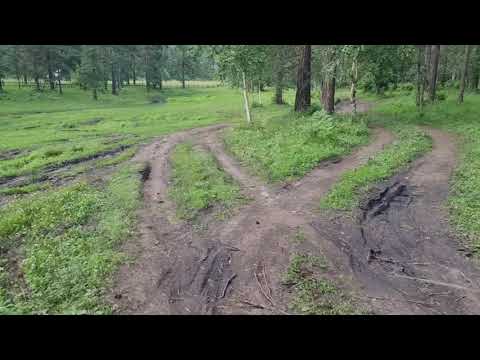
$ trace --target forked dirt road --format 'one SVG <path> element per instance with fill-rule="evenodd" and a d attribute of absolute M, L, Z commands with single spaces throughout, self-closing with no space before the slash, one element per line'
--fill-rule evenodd
<path fill-rule="evenodd" d="M 312 253 L 325 255 L 329 262 L 329 276 L 342 278 L 345 287 L 359 299 L 359 303 L 377 313 L 479 313 L 480 273 L 458 250 L 458 243 L 447 230 L 446 215 L 441 206 L 448 192 L 448 181 L 455 164 L 455 147 L 452 137 L 436 130 L 429 130 L 435 143 L 433 151 L 417 161 L 410 170 L 394 179 L 399 183 L 378 194 L 372 194 L 372 200 L 357 220 L 339 215 L 332 217 L 317 211 L 319 200 L 346 170 L 357 168 L 394 139 L 385 129 L 374 129 L 371 143 L 339 161 L 322 164 L 299 181 L 283 186 L 270 186 L 253 176 L 225 152 L 220 135 L 225 124 L 172 134 L 143 148 L 133 160 L 149 163 L 149 172 L 145 174 L 144 193 L 144 206 L 139 212 L 138 234 L 125 245 L 125 251 L 134 256 L 134 261 L 120 268 L 111 297 L 118 313 L 133 314 L 287 314 L 288 291 L 280 279 L 287 268 L 293 247 L 292 239 L 300 228 L 306 238 L 302 247 Z M 200 224 L 186 223 L 175 218 L 175 205 L 168 200 L 169 156 L 175 145 L 187 140 L 212 153 L 220 166 L 240 184 L 244 195 L 251 200 L 237 209 L 228 219 L 221 221 L 206 212 Z"/>

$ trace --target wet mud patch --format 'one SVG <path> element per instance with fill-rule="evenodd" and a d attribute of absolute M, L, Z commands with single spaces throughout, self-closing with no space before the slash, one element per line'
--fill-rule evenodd
<path fill-rule="evenodd" d="M 415 314 L 460 314 L 477 313 L 480 309 L 480 273 L 459 250 L 459 242 L 449 230 L 440 206 L 434 202 L 432 196 L 443 198 L 447 195 L 440 189 L 426 189 L 411 181 L 408 173 L 397 177 L 371 191 L 358 210 L 355 219 L 338 218 L 334 221 L 325 219 L 314 221 L 311 226 L 323 237 L 331 241 L 344 256 L 355 278 L 361 285 L 363 293 L 375 303 L 374 307 L 376 312 L 384 313 Z"/>

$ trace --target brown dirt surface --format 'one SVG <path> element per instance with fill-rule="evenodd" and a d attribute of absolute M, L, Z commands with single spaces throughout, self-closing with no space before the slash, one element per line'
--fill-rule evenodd
<path fill-rule="evenodd" d="M 315 236 L 315 230 L 308 224 L 315 219 L 313 212 L 321 195 L 325 193 L 343 172 L 360 165 L 394 139 L 390 133 L 381 129 L 375 129 L 373 142 L 343 159 L 323 165 L 302 179 L 287 186 L 268 186 L 247 172 L 225 152 L 218 133 L 226 126 L 220 125 L 178 133 L 162 138 L 143 148 L 134 160 L 148 163 L 149 173 L 144 186 L 144 206 L 139 213 L 140 222 L 137 238 L 126 244 L 125 251 L 135 257 L 134 261 L 121 267 L 110 299 L 119 313 L 134 314 L 259 314 L 286 313 L 286 301 L 288 290 L 282 284 L 281 278 L 289 263 L 292 245 L 291 240 L 298 229 L 302 228 L 308 238 Z M 241 207 L 227 220 L 221 221 L 206 216 L 200 225 L 180 221 L 175 218 L 175 205 L 168 200 L 169 156 L 175 145 L 187 139 L 211 151 L 222 168 L 241 184 L 244 195 L 252 199 L 249 203 Z"/>
<path fill-rule="evenodd" d="M 341 216 L 337 218 L 320 217 L 312 223 L 322 241 L 328 240 L 335 246 L 330 249 L 329 257 L 335 257 L 343 262 L 344 270 L 349 273 L 361 289 L 364 299 L 368 299 L 374 312 L 388 314 L 478 314 L 480 310 L 480 272 L 469 259 L 471 255 L 449 227 L 448 214 L 444 206 L 449 190 L 449 180 L 456 163 L 456 153 L 455 140 L 452 135 L 433 129 L 426 129 L 434 142 L 433 150 L 415 162 L 409 169 L 380 185 L 367 197 L 358 212 L 356 222 Z"/>
<path fill-rule="evenodd" d="M 329 270 L 327 276 L 340 281 L 342 288 L 358 300 L 357 305 L 376 313 L 395 314 L 453 314 L 478 313 L 480 309 L 480 273 L 468 258 L 470 254 L 449 229 L 444 202 L 448 194 L 450 176 L 456 164 L 455 140 L 451 135 L 432 129 L 427 129 L 434 141 L 433 151 L 415 162 L 409 169 L 380 185 L 366 197 L 354 217 L 343 214 L 320 212 L 318 206 L 319 200 L 344 172 L 360 166 L 394 140 L 392 134 L 384 129 L 373 129 L 373 141 L 344 158 L 325 162 L 301 179 L 288 184 L 276 185 L 267 184 L 251 174 L 225 151 L 220 135 L 224 124 L 177 133 L 157 140 L 142 149 L 134 159 L 147 164 L 144 180 L 144 206 L 139 212 L 138 236 L 125 244 L 124 251 L 133 256 L 132 262 L 121 266 L 109 298 L 118 314 L 287 314 L 291 290 L 281 282 L 293 253 L 299 249 L 327 258 Z M 199 223 L 188 223 L 175 218 L 175 205 L 168 199 L 169 155 L 176 145 L 187 140 L 212 153 L 220 166 L 240 184 L 243 193 L 250 201 L 236 209 L 230 217 L 222 221 L 206 212 Z M 351 112 L 351 103 L 337 104 L 337 112 Z M 300 229 L 304 235 L 301 244 L 291 242 Z M 359 112 L 368 110 L 372 104 L 359 101 Z"/>

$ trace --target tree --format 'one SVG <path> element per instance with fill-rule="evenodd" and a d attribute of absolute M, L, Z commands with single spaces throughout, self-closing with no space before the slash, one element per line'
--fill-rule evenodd
<path fill-rule="evenodd" d="M 424 45 L 417 45 L 417 75 L 416 90 L 417 88 L 416 97 L 416 103 L 417 107 L 422 108 L 423 108 L 423 84 L 424 86 L 423 78 L 424 80 L 423 68 L 422 64 L 423 54 L 425 47 Z"/>
<path fill-rule="evenodd" d="M 297 87 L 294 110 L 297 112 L 302 112 L 307 111 L 311 104 L 311 60 L 312 50 L 311 45 L 305 45 L 300 47 L 299 52 L 299 56 L 297 76 Z"/>
<path fill-rule="evenodd" d="M 335 102 L 335 97 L 337 65 L 337 50 L 335 46 L 326 48 L 327 54 L 328 62 L 325 67 L 324 78 L 322 89 L 321 101 L 325 111 L 330 114 L 334 112 Z"/>
<path fill-rule="evenodd" d="M 364 47 L 361 45 L 345 45 L 342 50 L 346 58 L 350 59 L 351 63 L 351 73 L 350 71 L 351 85 L 350 97 L 353 107 L 353 113 L 355 116 L 357 109 L 357 100 L 356 102 L 357 85 L 359 77 L 358 76 L 358 61 L 361 51 Z"/>
<path fill-rule="evenodd" d="M 440 53 L 440 45 L 431 45 L 431 58 L 430 67 L 429 86 L 428 90 L 429 100 L 430 102 L 434 102 L 435 100 L 436 89 L 436 85 L 438 73 L 438 69 Z"/>
<path fill-rule="evenodd" d="M 82 46 L 81 59 L 81 65 L 79 70 L 80 80 L 86 87 L 92 90 L 93 99 L 97 101 L 98 97 L 97 90 L 101 87 L 101 83 L 103 79 L 103 73 L 101 57 L 101 52 L 98 46 L 86 45 Z"/>
<path fill-rule="evenodd" d="M 472 51 L 471 68 L 471 81 L 470 88 L 474 91 L 478 91 L 479 87 L 480 79 L 480 46 L 476 45 L 473 52 Z"/>
<path fill-rule="evenodd" d="M 234 86 L 241 86 L 247 122 L 252 123 L 252 118 L 248 100 L 247 87 L 248 81 L 260 80 L 262 78 L 265 66 L 267 62 L 268 55 L 267 46 L 259 45 L 227 45 L 220 48 L 214 49 L 219 66 L 219 71 L 222 78 L 229 81 Z"/>
<path fill-rule="evenodd" d="M 466 80 L 468 67 L 471 48 L 471 45 L 465 45 L 465 52 L 464 59 L 463 68 L 460 85 L 460 91 L 458 99 L 459 104 L 463 103 L 464 97 L 464 93 Z"/>
<path fill-rule="evenodd" d="M 40 85 L 40 80 L 41 76 L 45 73 L 45 66 L 44 66 L 46 62 L 44 58 L 45 53 L 44 50 L 43 45 L 29 45 L 25 46 L 26 52 L 25 54 L 27 59 L 27 70 L 31 76 L 34 80 L 36 86 L 36 90 L 39 91 L 41 90 Z"/>

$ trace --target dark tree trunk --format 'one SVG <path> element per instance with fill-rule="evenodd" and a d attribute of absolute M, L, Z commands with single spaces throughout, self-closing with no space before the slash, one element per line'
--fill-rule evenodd
<path fill-rule="evenodd" d="M 119 68 L 117 76 L 117 90 L 120 90 L 122 87 L 122 75 L 121 68 Z"/>
<path fill-rule="evenodd" d="M 330 114 L 334 112 L 335 102 L 335 93 L 336 81 L 335 76 L 333 76 L 326 80 L 324 84 L 324 88 L 322 90 L 322 94 L 323 106 L 325 111 Z"/>
<path fill-rule="evenodd" d="M 428 93 L 429 86 L 429 82 L 428 75 L 430 70 L 431 52 L 431 45 L 425 45 L 425 60 L 424 64 L 423 75 L 424 79 L 423 80 L 422 99 L 423 104 L 424 94 L 426 90 Z"/>
<path fill-rule="evenodd" d="M 136 65 L 135 56 L 133 56 L 132 63 L 132 73 L 133 85 L 136 85 Z"/>
<path fill-rule="evenodd" d="M 55 89 L 55 81 L 52 66 L 51 62 L 50 53 L 48 50 L 46 56 L 47 66 L 48 78 L 51 91 Z"/>
<path fill-rule="evenodd" d="M 34 81 L 36 85 L 36 90 L 39 91 L 40 91 L 40 86 L 38 70 L 37 66 L 37 62 L 36 57 L 34 57 L 33 62 L 33 67 Z"/>
<path fill-rule="evenodd" d="M 442 85 L 445 85 L 448 80 L 448 55 L 447 46 L 445 45 L 441 48 L 443 48 L 443 52 L 444 56 L 442 57 L 443 61 L 443 66 L 442 64 L 443 70 L 441 81 Z"/>
<path fill-rule="evenodd" d="M 299 61 L 297 76 L 297 88 L 295 102 L 295 112 L 302 112 L 307 111 L 311 104 L 311 45 L 304 45 L 301 50 L 301 55 Z"/>
<path fill-rule="evenodd" d="M 472 67 L 472 77 L 471 88 L 473 91 L 477 91 L 479 86 L 480 76 L 480 47 L 477 45 L 475 48 L 475 54 L 472 60 L 473 60 Z"/>
<path fill-rule="evenodd" d="M 23 76 L 24 83 L 26 86 L 28 82 L 27 78 L 27 76 L 25 73 Z"/>
<path fill-rule="evenodd" d="M 336 76 L 336 65 L 334 65 L 333 74 L 327 74 L 327 78 L 325 79 L 323 88 L 322 89 L 322 104 L 325 111 L 330 114 L 334 112 L 335 102 L 335 98 Z M 336 56 L 335 51 L 333 51 L 330 60 L 331 62 L 335 61 Z"/>
<path fill-rule="evenodd" d="M 117 89 L 117 85 L 115 69 L 113 63 L 111 66 L 111 71 L 112 91 L 112 95 L 116 95 L 118 94 Z"/>
<path fill-rule="evenodd" d="M 136 85 L 136 71 L 135 66 L 134 64 L 132 76 L 133 76 L 133 85 Z"/>
<path fill-rule="evenodd" d="M 19 65 L 18 57 L 18 53 L 17 49 L 18 45 L 15 45 L 14 49 L 15 53 L 14 59 L 15 63 L 15 72 L 18 84 L 18 87 L 21 88 L 21 75 Z"/>
<path fill-rule="evenodd" d="M 93 98 L 94 100 L 98 100 L 97 91 L 97 89 L 95 88 L 93 88 Z"/>
<path fill-rule="evenodd" d="M 275 99 L 275 103 L 280 105 L 284 104 L 283 97 L 283 79 L 284 75 L 283 73 L 283 69 L 278 69 L 276 73 Z"/>
<path fill-rule="evenodd" d="M 61 84 L 62 73 L 63 72 L 59 71 L 58 76 L 58 84 L 59 94 L 63 94 L 62 83 Z"/>
<path fill-rule="evenodd" d="M 459 95 L 458 100 L 459 103 L 463 103 L 464 98 L 465 84 L 467 75 L 469 59 L 471 49 L 471 45 L 465 45 L 465 52 L 463 68 L 460 85 L 460 91 Z"/>
<path fill-rule="evenodd" d="M 416 103 L 417 107 L 422 107 L 423 105 L 423 78 L 422 65 L 423 53 L 424 47 L 425 46 L 417 45 L 417 84 Z"/>
<path fill-rule="evenodd" d="M 145 79 L 146 89 L 148 93 L 150 90 L 151 85 L 150 82 L 149 73 L 147 69 L 145 72 Z"/>
<path fill-rule="evenodd" d="M 432 45 L 431 54 L 431 62 L 430 77 L 428 93 L 429 97 L 429 101 L 433 102 L 435 101 L 436 89 L 436 84 L 437 78 L 438 68 L 440 53 L 440 45 Z"/>
<path fill-rule="evenodd" d="M 281 45 L 276 47 L 276 59 L 275 66 L 276 64 L 275 75 L 275 103 L 280 105 L 284 104 L 283 98 L 284 76 L 285 69 L 284 68 L 284 61 L 282 49 L 283 49 L 283 45 Z"/>
<path fill-rule="evenodd" d="M 181 76 L 182 88 L 185 89 L 185 49 L 182 49 L 182 71 Z"/>

